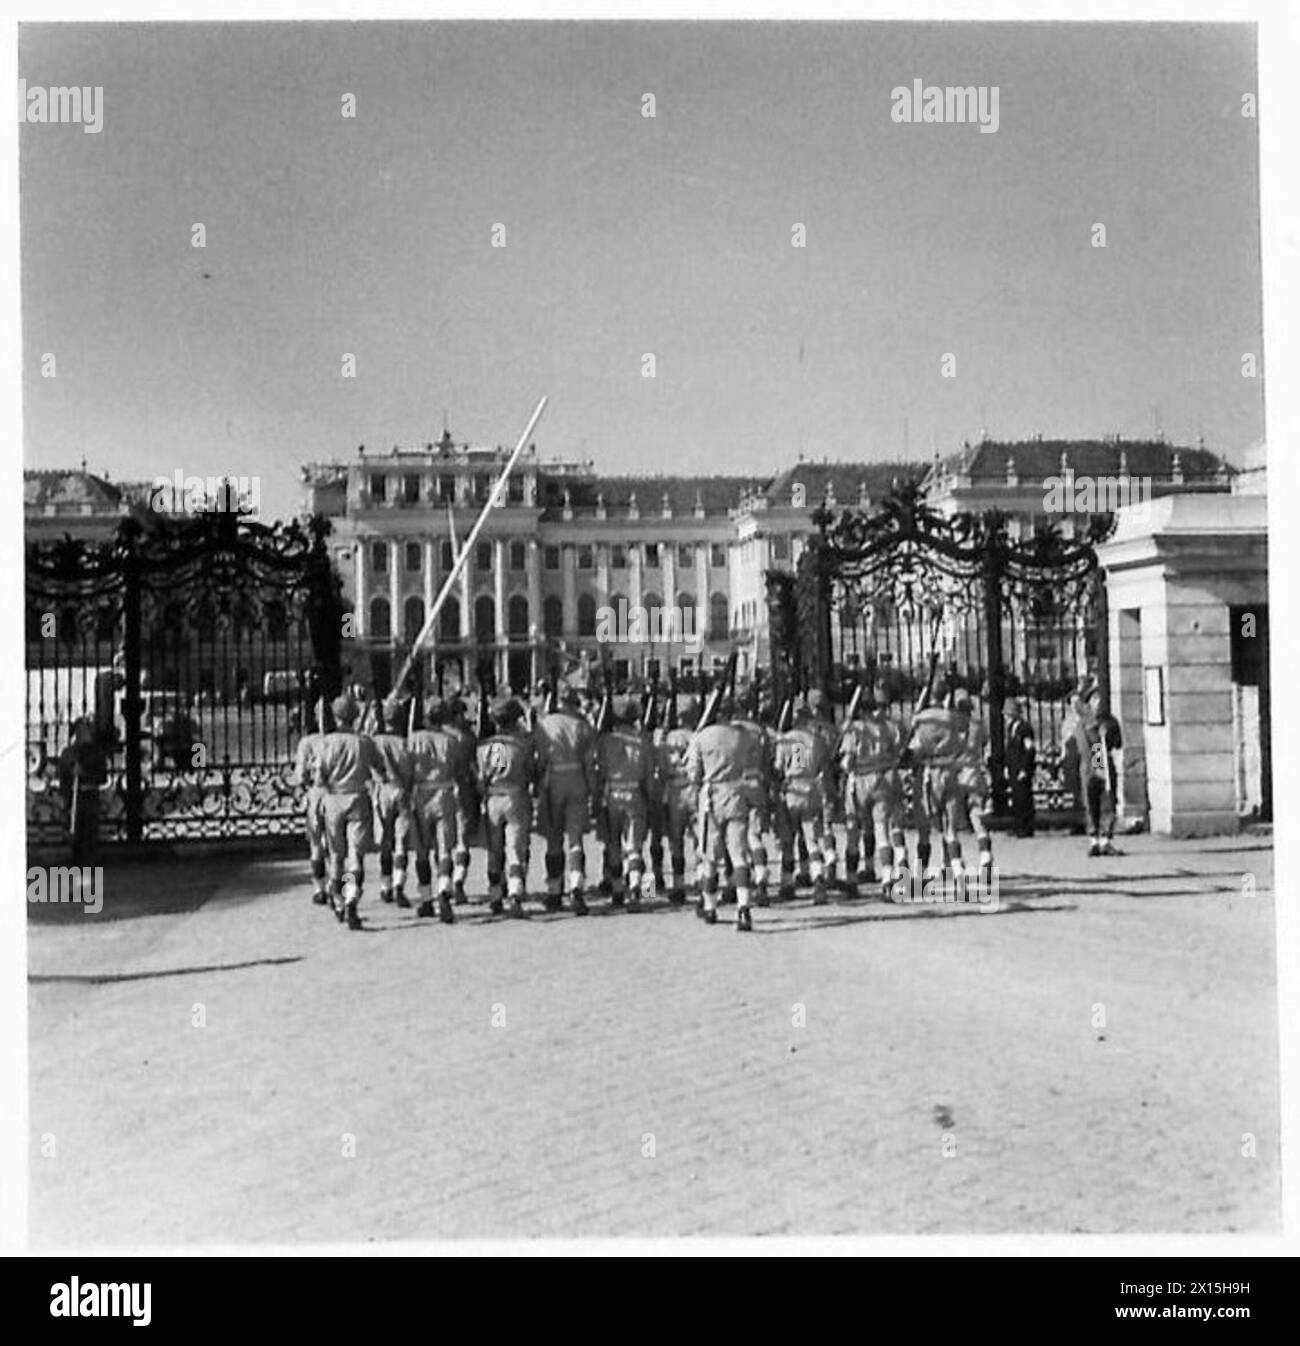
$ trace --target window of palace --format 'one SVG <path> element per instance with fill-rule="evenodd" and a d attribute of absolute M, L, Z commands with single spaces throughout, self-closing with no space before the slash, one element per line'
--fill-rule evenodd
<path fill-rule="evenodd" d="M 513 571 L 523 571 L 526 567 L 526 548 L 524 542 L 511 542 L 509 548 L 509 568 Z"/>
<path fill-rule="evenodd" d="M 386 573 L 388 569 L 388 548 L 385 542 L 376 542 L 372 544 L 371 553 L 372 567 L 375 573 Z"/>
<path fill-rule="evenodd" d="M 418 542 L 408 542 L 405 546 L 405 560 L 406 570 L 410 572 L 419 572 L 422 568 L 422 545 Z"/>
<path fill-rule="evenodd" d="M 560 568 L 560 548 L 557 546 L 547 546 L 544 550 L 544 568 L 548 571 L 558 571 Z"/>
<path fill-rule="evenodd" d="M 376 502 L 385 502 L 387 497 L 387 476 L 383 473 L 370 473 L 368 481 L 368 488 L 372 500 Z"/>

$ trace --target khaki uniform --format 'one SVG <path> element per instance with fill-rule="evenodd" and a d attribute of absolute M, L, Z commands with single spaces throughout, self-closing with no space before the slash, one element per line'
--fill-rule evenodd
<path fill-rule="evenodd" d="M 660 820 L 671 863 L 671 894 L 679 898 L 684 894 L 686 865 L 685 854 L 686 837 L 694 829 L 695 797 L 687 772 L 687 755 L 693 735 L 689 730 L 678 728 L 660 734 L 656 743 Z M 662 878 L 662 853 L 657 859 L 652 839 L 652 857 L 657 880 Z"/>
<path fill-rule="evenodd" d="M 655 766 L 652 746 L 639 728 L 619 725 L 599 737 L 597 761 L 610 850 L 617 845 L 621 858 L 619 875 L 613 880 L 615 897 L 620 897 L 626 886 L 634 901 L 639 900 L 645 865 L 643 850 L 646 838 L 648 813 L 654 784 Z"/>
<path fill-rule="evenodd" d="M 295 758 L 294 777 L 296 783 L 305 787 L 304 804 L 304 830 L 309 849 L 309 861 L 313 882 L 313 896 L 325 894 L 326 888 L 326 858 L 327 846 L 324 811 L 324 792 L 318 780 L 317 759 L 320 745 L 325 736 L 319 733 L 308 733 L 300 738 Z"/>
<path fill-rule="evenodd" d="M 846 828 L 845 861 L 846 879 L 851 882 L 890 881 L 892 863 L 903 868 L 907 860 L 903 821 L 903 792 L 899 766 L 902 743 L 899 729 L 883 709 L 876 709 L 846 726 L 840 742 L 838 761 L 843 786 L 843 799 Z M 872 871 L 873 850 L 876 872 Z"/>
<path fill-rule="evenodd" d="M 411 827 L 410 819 L 411 764 L 405 737 L 389 733 L 371 735 L 380 763 L 381 778 L 371 783 L 376 847 L 379 853 L 381 899 L 388 900 L 388 894 L 393 891 L 401 895 L 405 885 L 406 859 Z"/>
<path fill-rule="evenodd" d="M 770 795 L 772 776 L 772 738 L 765 726 L 755 720 L 739 719 L 733 722 L 755 743 L 745 778 L 750 800 L 748 824 L 748 840 L 751 880 L 755 894 L 761 898 L 766 894 L 768 858 L 765 836 L 769 826 L 772 802 Z"/>
<path fill-rule="evenodd" d="M 984 762 L 986 735 L 983 725 L 972 716 L 964 726 L 956 710 L 933 707 L 919 713 L 913 721 L 911 743 L 917 763 L 918 860 L 924 867 L 930 855 L 929 831 L 932 826 L 941 832 L 944 865 L 951 865 L 955 874 L 962 870 L 962 854 L 958 831 L 962 811 L 966 811 L 978 841 L 981 867 L 991 864 L 991 841 L 982 816 L 989 788 Z"/>
<path fill-rule="evenodd" d="M 441 727 L 418 730 L 410 736 L 407 745 L 412 783 L 410 800 L 411 846 L 415 853 L 418 894 L 422 902 L 430 900 L 434 862 L 438 872 L 438 892 L 440 896 L 450 893 L 454 882 L 455 856 L 460 843 L 457 783 L 461 773 L 463 748 L 460 741 L 449 728 Z"/>
<path fill-rule="evenodd" d="M 696 792 L 700 850 L 699 874 L 705 911 L 715 911 L 718 897 L 718 870 L 729 854 L 732 863 L 738 906 L 747 907 L 750 901 L 749 822 L 754 803 L 752 781 L 763 776 L 762 746 L 755 736 L 732 724 L 711 725 L 696 733 L 687 754 L 687 776 Z"/>
<path fill-rule="evenodd" d="M 481 803 L 478 796 L 475 775 L 475 764 L 477 737 L 468 727 L 452 722 L 444 726 L 457 744 L 456 798 L 457 802 L 457 842 L 453 857 L 453 882 L 459 900 L 463 900 L 463 887 L 469 864 L 469 839 L 473 825 L 477 824 Z"/>
<path fill-rule="evenodd" d="M 498 731 L 477 745 L 475 778 L 481 801 L 486 840 L 489 894 L 494 903 L 501 900 L 503 875 L 507 895 L 521 900 L 525 891 L 532 813 L 531 791 L 535 780 L 535 762 L 531 740 L 521 732 Z"/>
<path fill-rule="evenodd" d="M 322 809 L 330 863 L 330 886 L 335 897 L 341 895 L 345 905 L 355 906 L 359 900 L 363 879 L 363 861 L 373 838 L 373 816 L 368 785 L 372 776 L 381 775 L 383 770 L 373 743 L 368 736 L 348 731 L 337 731 L 321 736 L 316 752 L 317 778 L 322 790 Z"/>
<path fill-rule="evenodd" d="M 817 732 L 810 722 L 778 735 L 773 747 L 773 776 L 775 798 L 775 826 L 780 857 L 780 882 L 783 896 L 793 895 L 799 838 L 805 837 L 804 853 L 809 857 L 810 876 L 819 897 L 824 889 L 823 853 L 824 843 L 823 833 L 827 794 L 832 787 L 831 759 L 825 735 Z"/>
<path fill-rule="evenodd" d="M 584 838 L 597 785 L 595 759 L 597 744 L 592 726 L 575 710 L 563 707 L 540 717 L 532 733 L 538 774 L 538 828 L 545 840 L 545 867 L 548 898 L 557 899 L 562 894 L 566 862 L 570 893 L 580 893 L 585 880 Z"/>

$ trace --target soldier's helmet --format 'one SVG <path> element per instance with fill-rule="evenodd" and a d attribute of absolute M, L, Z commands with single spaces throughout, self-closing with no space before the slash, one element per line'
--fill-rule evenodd
<path fill-rule="evenodd" d="M 617 695 L 611 700 L 610 715 L 612 724 L 619 725 L 630 724 L 635 717 L 634 702 L 632 698 L 626 695 Z"/>
<path fill-rule="evenodd" d="M 426 728 L 435 728 L 445 723 L 447 712 L 446 704 L 441 698 L 431 697 L 426 700 L 424 715 Z"/>
<path fill-rule="evenodd" d="M 824 709 L 826 702 L 825 694 L 821 689 L 815 688 L 808 692 L 807 701 L 807 707 L 815 714 L 819 713 Z"/>
<path fill-rule="evenodd" d="M 964 691 L 958 691 L 953 700 L 953 708 L 959 715 L 968 716 L 972 713 L 972 704 L 969 695 Z"/>
<path fill-rule="evenodd" d="M 678 721 L 681 726 L 688 728 L 693 728 L 698 720 L 700 713 L 700 704 L 698 698 L 691 696 L 687 696 L 679 703 L 678 712 Z"/>
<path fill-rule="evenodd" d="M 463 698 L 458 695 L 454 695 L 445 701 L 445 717 L 447 721 L 456 721 L 464 719 L 467 713 L 466 704 Z"/>
<path fill-rule="evenodd" d="M 582 695 L 579 689 L 573 684 L 569 682 L 563 682 L 559 689 L 559 702 L 567 708 L 580 708 L 582 701 Z"/>
<path fill-rule="evenodd" d="M 330 706 L 336 723 L 342 728 L 350 728 L 355 722 L 359 713 L 359 709 L 357 704 L 350 694 L 344 693 L 334 699 Z"/>
<path fill-rule="evenodd" d="M 524 713 L 523 706 L 513 697 L 507 696 L 499 698 L 493 702 L 490 711 L 492 720 L 498 728 L 504 730 L 513 727 L 522 717 Z"/>
<path fill-rule="evenodd" d="M 813 711 L 807 703 L 802 701 L 796 701 L 792 709 L 792 723 L 797 726 L 803 726 L 809 723 L 813 718 Z"/>

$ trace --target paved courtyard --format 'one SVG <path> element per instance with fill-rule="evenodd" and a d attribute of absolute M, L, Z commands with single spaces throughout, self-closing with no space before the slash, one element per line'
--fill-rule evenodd
<path fill-rule="evenodd" d="M 798 900 L 757 912 L 752 936 L 656 904 L 646 910 L 494 920 L 477 904 L 451 929 L 365 898 L 366 931 L 351 934 L 309 901 L 301 862 L 206 859 L 109 868 L 104 912 L 29 907 L 32 1244 L 58 1245 L 405 1240 L 474 1236 L 1275 1231 L 1280 1217 L 1272 853 L 1266 837 L 1196 842 L 1127 837 L 1123 859 L 1087 860 L 1077 837 L 1000 841 L 1001 910 Z"/>

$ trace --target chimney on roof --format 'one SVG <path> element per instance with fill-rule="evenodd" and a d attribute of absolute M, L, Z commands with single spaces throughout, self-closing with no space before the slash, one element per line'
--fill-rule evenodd
<path fill-rule="evenodd" d="M 364 457 L 365 455 L 366 449 L 364 444 L 358 445 L 358 457 Z"/>
<path fill-rule="evenodd" d="M 606 518 L 606 514 L 605 499 L 603 491 L 598 491 L 596 501 L 595 518 L 602 519 Z"/>
<path fill-rule="evenodd" d="M 867 484 L 865 479 L 860 481 L 859 485 L 858 500 L 858 508 L 865 510 L 870 508 L 870 498 L 868 493 Z"/>
<path fill-rule="evenodd" d="M 672 510 L 669 493 L 666 489 L 662 495 L 661 515 L 665 518 L 672 518 Z"/>
<path fill-rule="evenodd" d="M 1006 486 L 1013 488 L 1018 487 L 1019 482 L 1014 456 L 1008 455 L 1006 462 Z"/>
<path fill-rule="evenodd" d="M 1121 449 L 1119 457 L 1119 476 L 1126 479 L 1129 475 L 1128 457 L 1126 449 Z"/>
<path fill-rule="evenodd" d="M 565 520 L 572 520 L 573 513 L 569 488 L 566 486 L 563 491 L 562 516 Z"/>
<path fill-rule="evenodd" d="M 638 504 L 635 489 L 630 494 L 628 504 L 628 517 L 631 519 L 637 519 L 640 517 Z"/>
<path fill-rule="evenodd" d="M 1172 457 L 1171 468 L 1171 476 L 1172 482 L 1176 485 L 1182 485 L 1184 481 L 1181 454 L 1176 450 Z"/>
<path fill-rule="evenodd" d="M 705 517 L 705 510 L 701 491 L 697 488 L 693 512 L 695 517 L 700 518 Z"/>
<path fill-rule="evenodd" d="M 833 479 L 827 478 L 825 490 L 825 503 L 828 508 L 833 508 L 836 504 L 836 499 Z"/>

